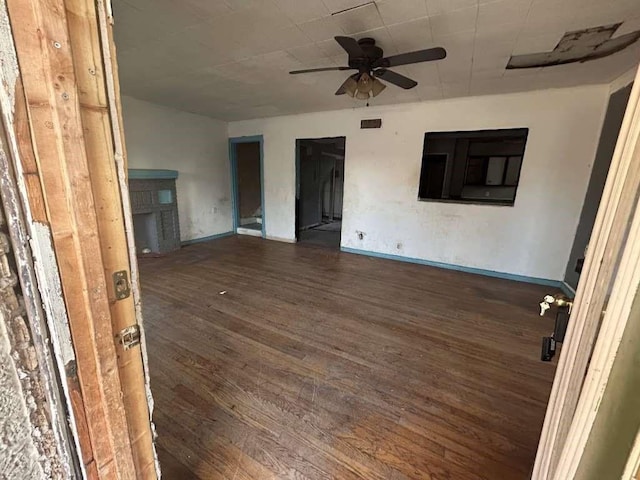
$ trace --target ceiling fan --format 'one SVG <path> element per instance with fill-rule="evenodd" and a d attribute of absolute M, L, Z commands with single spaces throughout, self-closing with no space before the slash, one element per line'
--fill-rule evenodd
<path fill-rule="evenodd" d="M 440 47 L 421 50 L 385 57 L 383 55 L 383 50 L 375 44 L 375 40 L 371 38 L 363 38 L 359 40 L 344 36 L 336 36 L 335 39 L 338 43 L 348 54 L 348 66 L 330 67 L 290 71 L 290 74 L 297 74 L 327 71 L 337 71 L 358 70 L 358 72 L 348 77 L 335 94 L 340 95 L 346 94 L 362 100 L 367 100 L 371 97 L 375 97 L 387 87 L 380 79 L 405 89 L 410 89 L 416 86 L 417 82 L 407 77 L 392 71 L 389 67 L 439 60 L 446 57 L 446 50 Z"/>

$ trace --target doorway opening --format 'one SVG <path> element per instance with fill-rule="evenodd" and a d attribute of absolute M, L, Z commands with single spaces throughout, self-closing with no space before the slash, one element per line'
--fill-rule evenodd
<path fill-rule="evenodd" d="M 239 234 L 265 237 L 264 207 L 263 156 L 263 140 L 261 135 L 256 137 L 243 137 L 230 139 L 229 151 L 230 151 L 232 179 L 233 213 L 234 231 Z"/>
<path fill-rule="evenodd" d="M 297 171 L 296 194 L 296 238 L 298 242 L 339 249 L 341 241 L 342 217 L 344 183 L 345 137 L 314 139 L 297 139 L 296 144 L 296 163 Z"/>

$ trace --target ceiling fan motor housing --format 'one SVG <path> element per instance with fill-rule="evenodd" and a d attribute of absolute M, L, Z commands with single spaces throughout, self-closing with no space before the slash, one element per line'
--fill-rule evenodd
<path fill-rule="evenodd" d="M 375 44 L 375 39 L 371 38 L 363 38 L 357 41 L 364 53 L 364 56 L 355 58 L 349 57 L 348 63 L 349 67 L 357 69 L 362 73 L 367 73 L 371 71 L 373 62 L 382 58 L 383 56 L 383 50 Z"/>

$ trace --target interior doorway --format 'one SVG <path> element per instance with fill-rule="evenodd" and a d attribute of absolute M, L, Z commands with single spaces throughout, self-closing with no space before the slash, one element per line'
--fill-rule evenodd
<path fill-rule="evenodd" d="M 264 205 L 263 158 L 263 140 L 261 135 L 256 137 L 243 137 L 230 139 L 229 152 L 230 150 L 232 181 L 233 210 L 234 232 L 242 234 L 265 237 Z"/>
<path fill-rule="evenodd" d="M 312 244 L 339 249 L 341 238 L 344 181 L 345 137 L 335 137 L 333 138 L 307 139 L 297 139 L 296 144 L 297 173 L 296 194 L 296 238 L 298 242 Z"/>

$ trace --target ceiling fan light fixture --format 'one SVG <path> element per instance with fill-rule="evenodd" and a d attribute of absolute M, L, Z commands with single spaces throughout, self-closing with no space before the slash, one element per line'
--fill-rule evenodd
<path fill-rule="evenodd" d="M 370 98 L 370 94 L 369 93 L 358 90 L 356 94 L 356 98 L 360 100 L 367 100 Z"/>
<path fill-rule="evenodd" d="M 374 77 L 371 92 L 373 97 L 375 97 L 381 93 L 386 87 L 386 85 L 382 83 L 382 82 L 375 78 Z"/>
<path fill-rule="evenodd" d="M 362 73 L 358 81 L 358 91 L 364 93 L 368 95 L 371 91 L 373 87 L 373 80 L 371 76 L 367 73 Z"/>
<path fill-rule="evenodd" d="M 349 96 L 354 97 L 355 97 L 357 89 L 358 89 L 358 83 L 354 78 L 350 77 L 348 77 L 348 78 L 343 85 L 344 90 Z"/>

